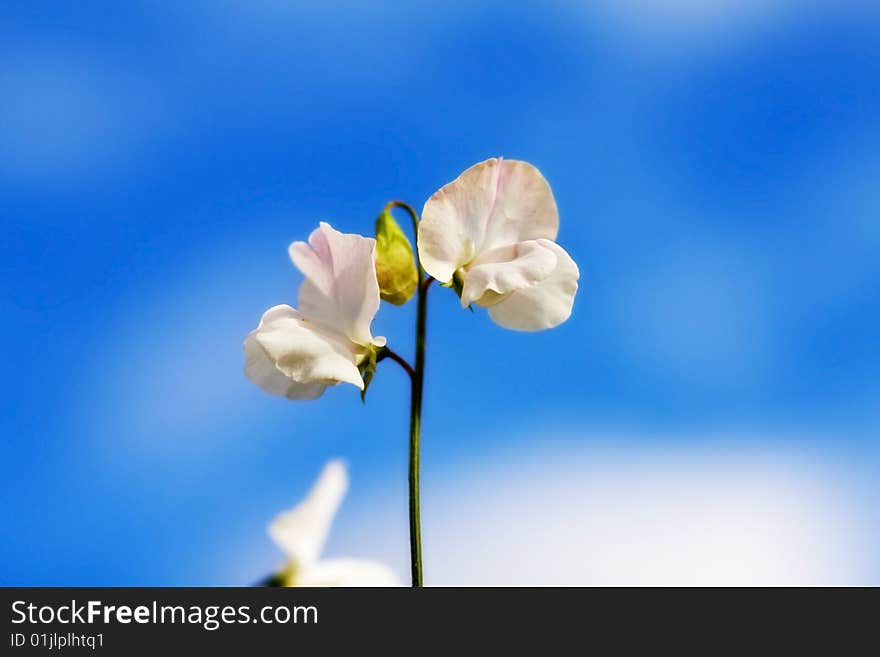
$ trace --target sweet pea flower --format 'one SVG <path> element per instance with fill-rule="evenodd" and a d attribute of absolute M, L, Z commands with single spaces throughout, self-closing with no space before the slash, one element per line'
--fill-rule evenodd
<path fill-rule="evenodd" d="M 549 185 L 537 168 L 524 161 L 504 160 L 499 157 L 476 164 L 432 195 L 425 204 L 418 232 L 418 251 L 423 268 L 438 281 L 459 291 L 462 306 L 476 305 L 486 307 L 492 320 L 503 327 L 524 331 L 536 331 L 556 327 L 570 316 L 579 278 L 578 267 L 566 251 L 554 241 L 558 232 L 558 211 Z"/>
<path fill-rule="evenodd" d="M 307 243 L 295 242 L 289 247 L 289 256 L 305 277 L 299 291 L 298 310 L 286 305 L 274 306 L 264 313 L 258 327 L 248 335 L 244 343 L 246 375 L 266 392 L 296 400 L 315 399 L 328 387 L 345 381 L 364 391 L 364 384 L 359 366 L 363 365 L 375 351 L 385 345 L 385 337 L 372 337 L 371 324 L 380 304 L 375 262 L 376 240 L 353 234 L 342 234 L 323 221 L 311 234 Z"/>
<path fill-rule="evenodd" d="M 400 586 L 399 580 L 389 568 L 381 563 L 358 559 L 338 559 L 318 560 L 325 543 L 334 516 L 345 494 L 348 484 L 346 469 L 342 461 L 334 460 L 327 464 L 305 500 L 293 508 L 278 515 L 269 526 L 269 535 L 286 555 L 286 562 L 276 579 L 285 586 Z"/>

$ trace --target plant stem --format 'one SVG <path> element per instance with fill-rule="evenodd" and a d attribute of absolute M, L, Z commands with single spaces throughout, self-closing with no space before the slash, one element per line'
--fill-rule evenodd
<path fill-rule="evenodd" d="M 409 502 L 412 587 L 421 587 L 423 583 L 420 520 L 420 432 L 424 377 L 427 309 L 427 291 L 434 278 L 427 278 L 418 285 L 416 333 L 416 348 L 414 374 L 412 381 L 410 416 L 409 465 Z"/>
<path fill-rule="evenodd" d="M 419 217 L 413 208 L 405 202 L 395 200 L 386 204 L 386 210 L 396 207 L 404 209 L 411 216 L 416 245 L 415 258 L 418 269 L 416 334 L 416 349 L 414 365 L 411 375 L 410 433 L 409 438 L 409 469 L 408 473 L 411 567 L 412 587 L 423 587 L 423 576 L 420 519 L 420 435 L 425 359 L 427 308 L 427 295 L 429 287 L 434 279 L 426 276 L 419 259 L 417 246 Z"/>
<path fill-rule="evenodd" d="M 411 365 L 402 357 L 386 346 L 380 353 L 379 361 L 385 358 L 385 357 L 390 358 L 396 362 L 401 366 L 411 379 L 416 375 Z"/>
<path fill-rule="evenodd" d="M 418 229 L 419 219 L 418 215 L 412 207 L 404 201 L 396 200 L 392 200 L 386 204 L 385 211 L 388 211 L 392 208 L 402 208 L 409 214 L 412 220 L 415 241 L 417 242 L 418 234 Z M 417 249 L 415 255 L 417 265 L 419 270 L 420 282 L 424 275 L 424 271 L 420 264 Z"/>

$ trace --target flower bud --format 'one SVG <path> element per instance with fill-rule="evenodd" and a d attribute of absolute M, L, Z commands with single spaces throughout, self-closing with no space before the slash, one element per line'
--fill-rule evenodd
<path fill-rule="evenodd" d="M 414 295 L 418 284 L 418 273 L 411 244 L 389 211 L 383 211 L 376 221 L 376 272 L 379 285 L 381 298 L 395 305 L 403 305 Z"/>

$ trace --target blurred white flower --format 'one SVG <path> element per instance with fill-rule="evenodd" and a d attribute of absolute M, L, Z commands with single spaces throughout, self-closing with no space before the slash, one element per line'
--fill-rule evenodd
<path fill-rule="evenodd" d="M 279 514 L 269 526 L 269 535 L 286 555 L 286 563 L 279 576 L 285 586 L 399 586 L 400 582 L 390 568 L 378 562 L 356 559 L 338 559 L 318 560 L 324 545 L 334 516 L 345 494 L 348 485 L 346 469 L 342 461 L 334 460 L 327 464 L 306 499 L 290 510 Z"/>
<path fill-rule="evenodd" d="M 463 308 L 473 303 L 487 308 L 490 316 L 498 325 L 515 330 L 534 331 L 556 327 L 570 316 L 579 276 L 578 267 L 564 249 L 555 243 L 558 230 L 558 212 L 550 187 L 538 169 L 526 162 L 493 158 L 471 167 L 431 196 L 424 207 L 418 233 L 418 249 L 421 262 L 427 272 L 443 284 L 457 287 Z"/>
<path fill-rule="evenodd" d="M 371 323 L 379 307 L 380 299 L 375 266 L 376 240 L 353 234 L 342 234 L 323 221 L 310 235 L 308 243 L 294 242 L 289 249 L 290 258 L 306 277 L 299 290 L 299 311 L 287 305 L 274 306 L 264 313 L 258 327 L 248 335 L 244 343 L 246 375 L 266 392 L 292 399 L 313 399 L 319 397 L 327 386 L 347 382 L 363 390 L 364 384 L 359 368 L 375 349 L 385 345 L 385 338 L 371 336 Z"/>

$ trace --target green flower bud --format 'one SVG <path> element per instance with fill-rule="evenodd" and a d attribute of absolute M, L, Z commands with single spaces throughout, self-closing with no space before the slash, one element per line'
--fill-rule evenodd
<path fill-rule="evenodd" d="M 411 244 L 389 211 L 383 211 L 376 221 L 376 238 L 377 242 L 376 259 L 376 270 L 381 298 L 395 305 L 403 305 L 414 295 L 418 284 L 418 273 Z"/>

